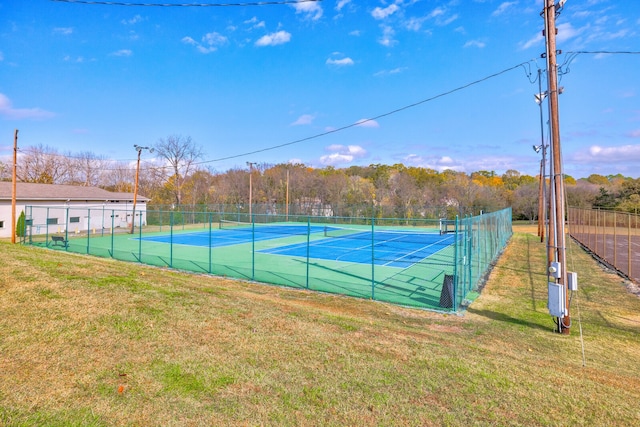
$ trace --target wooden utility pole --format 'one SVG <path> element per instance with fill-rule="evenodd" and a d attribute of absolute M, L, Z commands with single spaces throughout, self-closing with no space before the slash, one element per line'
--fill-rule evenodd
<path fill-rule="evenodd" d="M 546 47 L 548 94 L 551 140 L 551 161 L 550 186 L 553 193 L 553 204 L 550 208 L 549 255 L 549 261 L 558 263 L 560 267 L 558 277 L 550 276 L 556 283 L 564 288 L 565 304 L 565 316 L 558 319 L 558 332 L 565 334 L 570 334 L 569 293 L 567 284 L 565 222 L 565 201 L 560 138 L 558 100 L 558 70 L 556 56 L 556 37 L 557 29 L 555 24 L 556 14 L 556 7 L 555 0 L 545 0 L 544 12 Z"/>
<path fill-rule="evenodd" d="M 249 162 L 247 161 L 246 163 L 249 168 L 249 214 L 250 222 L 253 223 L 253 209 L 252 211 L 253 198 L 252 194 L 253 192 L 252 188 L 252 184 L 253 166 L 257 164 L 254 162 Z"/>
<path fill-rule="evenodd" d="M 137 199 L 139 183 L 139 175 L 141 155 L 142 150 L 148 150 L 153 154 L 153 148 L 139 146 L 134 144 L 134 148 L 136 149 L 137 153 L 137 162 L 135 178 L 134 189 L 134 194 L 132 212 L 132 220 L 130 230 L 130 234 L 134 234 L 135 220 L 135 215 Z"/>
<path fill-rule="evenodd" d="M 16 210 L 17 188 L 17 155 L 18 147 L 17 143 L 18 139 L 18 134 L 19 130 L 15 128 L 14 137 L 14 149 L 13 160 L 12 183 L 12 222 L 11 243 L 14 244 L 16 243 Z"/>

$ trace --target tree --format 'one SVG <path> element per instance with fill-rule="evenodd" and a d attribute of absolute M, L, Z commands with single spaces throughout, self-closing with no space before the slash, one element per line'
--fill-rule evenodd
<path fill-rule="evenodd" d="M 616 203 L 616 197 L 614 193 L 610 191 L 603 187 L 600 187 L 599 193 L 594 200 L 593 207 L 611 209 L 615 207 Z"/>
<path fill-rule="evenodd" d="M 24 211 L 21 211 L 20 215 L 17 221 L 16 228 L 16 236 L 20 237 L 24 237 L 26 234 L 26 222 L 25 215 Z"/>
<path fill-rule="evenodd" d="M 591 174 L 590 176 L 585 179 L 589 182 L 589 183 L 594 184 L 601 186 L 605 186 L 610 184 L 610 182 L 608 178 L 602 175 L 596 174 Z"/>
<path fill-rule="evenodd" d="M 75 155 L 70 153 L 66 155 L 68 163 L 68 172 L 67 183 L 76 185 L 89 186 L 98 186 L 105 169 L 108 167 L 108 160 L 102 156 L 98 156 L 91 152 L 86 151 Z"/>
<path fill-rule="evenodd" d="M 62 184 L 68 182 L 68 176 L 69 166 L 66 157 L 59 154 L 54 148 L 46 147 L 40 145 L 36 147 L 29 147 L 21 151 L 18 157 L 17 174 L 19 180 L 23 182 L 53 184 Z"/>
<path fill-rule="evenodd" d="M 8 172 L 10 171 L 9 165 L 1 161 L 0 162 L 0 181 L 10 180 L 12 175 Z"/>
<path fill-rule="evenodd" d="M 514 199 L 512 205 L 514 219 L 519 219 L 534 220 L 538 214 L 539 192 L 539 187 L 537 183 L 532 183 L 519 186 L 514 192 Z"/>
<path fill-rule="evenodd" d="M 164 159 L 169 165 L 172 171 L 171 190 L 174 196 L 175 203 L 179 206 L 182 202 L 182 191 L 185 180 L 195 168 L 195 164 L 197 160 L 201 159 L 204 153 L 201 148 L 192 140 L 190 136 L 184 137 L 180 135 L 171 135 L 166 138 L 161 138 L 154 146 L 154 148 L 160 158 Z"/>

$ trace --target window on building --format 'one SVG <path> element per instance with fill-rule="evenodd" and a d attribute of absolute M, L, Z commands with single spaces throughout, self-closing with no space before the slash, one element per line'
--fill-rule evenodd
<path fill-rule="evenodd" d="M 47 225 L 57 225 L 58 223 L 58 218 L 47 218 Z"/>
<path fill-rule="evenodd" d="M 4 221 L 0 221 L 0 229 L 4 228 Z"/>
<path fill-rule="evenodd" d="M 79 223 L 80 221 L 80 217 L 70 217 L 69 222 L 72 223 Z"/>

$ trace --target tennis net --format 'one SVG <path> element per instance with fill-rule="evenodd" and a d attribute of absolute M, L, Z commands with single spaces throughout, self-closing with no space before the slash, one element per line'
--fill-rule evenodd
<path fill-rule="evenodd" d="M 324 230 L 324 236 L 329 238 L 352 239 L 358 239 L 372 241 L 376 243 L 387 242 L 395 242 L 403 244 L 429 244 L 435 241 L 446 240 L 450 238 L 444 238 L 437 232 L 423 230 L 409 231 L 387 230 L 342 227 L 326 226 Z"/>
<path fill-rule="evenodd" d="M 315 233 L 319 233 L 323 230 L 322 226 L 296 223 L 250 223 L 238 221 L 224 220 L 220 220 L 219 225 L 219 229 L 262 234 L 271 234 L 280 236 L 295 235 L 305 235 Z"/>

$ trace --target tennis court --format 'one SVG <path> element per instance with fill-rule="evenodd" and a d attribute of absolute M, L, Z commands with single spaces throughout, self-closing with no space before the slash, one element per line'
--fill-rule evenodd
<path fill-rule="evenodd" d="M 309 217 L 295 221 L 272 215 L 254 216 L 252 223 L 226 220 L 228 214 L 207 212 L 199 216 L 209 220 L 198 224 L 176 224 L 171 212 L 156 216 L 170 219 L 169 223 L 137 224 L 134 235 L 122 229 L 95 229 L 87 227 L 85 232 L 65 233 L 66 246 L 52 245 L 52 239 L 63 227 L 58 223 L 49 234 L 47 224 L 33 224 L 28 231 L 39 229 L 40 233 L 28 235 L 24 242 L 48 248 L 201 273 L 388 302 L 401 305 L 450 311 L 456 311 L 473 293 L 511 234 L 510 210 L 453 221 L 455 226 L 443 230 L 440 220 L 410 220 L 337 217 Z M 124 217 L 125 212 L 104 212 L 106 218 Z M 102 210 L 86 214 L 91 218 Z M 65 219 L 66 212 L 61 211 L 58 216 Z M 442 299 L 445 290 L 449 293 Z"/>
<path fill-rule="evenodd" d="M 315 241 L 312 245 L 294 244 L 265 250 L 261 252 L 283 256 L 311 257 L 320 259 L 367 264 L 372 264 L 400 268 L 405 268 L 420 262 L 451 245 L 455 242 L 454 235 L 442 235 L 438 233 L 426 233 L 395 231 L 368 231 L 361 229 L 326 227 L 324 231 L 325 239 Z"/>

